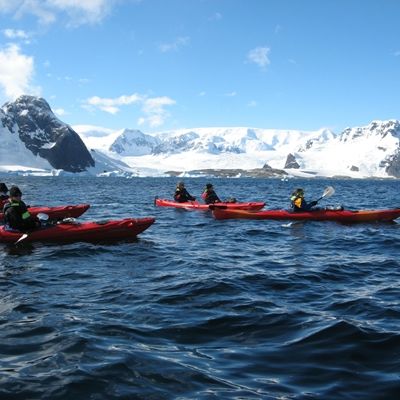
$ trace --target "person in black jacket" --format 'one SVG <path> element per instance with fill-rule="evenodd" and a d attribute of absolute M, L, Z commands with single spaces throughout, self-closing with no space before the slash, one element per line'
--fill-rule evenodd
<path fill-rule="evenodd" d="M 32 230 L 40 226 L 40 221 L 35 217 L 31 216 L 25 203 L 21 200 L 22 196 L 21 190 L 16 186 L 12 186 L 9 192 L 10 196 L 9 198 L 9 202 L 5 204 L 3 211 L 4 215 L 4 222 L 7 228 L 22 231 L 27 231 Z"/>
<path fill-rule="evenodd" d="M 186 189 L 183 182 L 182 181 L 177 184 L 174 196 L 174 200 L 177 202 L 181 203 L 185 202 L 192 201 L 196 200 L 196 198 L 190 195 L 188 191 Z"/>
<path fill-rule="evenodd" d="M 204 200 L 206 204 L 212 204 L 216 203 L 221 202 L 221 201 L 214 190 L 213 186 L 211 183 L 207 183 L 204 190 L 202 195 L 201 196 Z"/>
<path fill-rule="evenodd" d="M 291 201 L 291 206 L 293 211 L 296 212 L 311 211 L 313 207 L 317 205 L 318 201 L 313 201 L 307 202 L 304 198 L 304 190 L 300 188 L 297 188 L 292 194 L 290 199 Z"/>

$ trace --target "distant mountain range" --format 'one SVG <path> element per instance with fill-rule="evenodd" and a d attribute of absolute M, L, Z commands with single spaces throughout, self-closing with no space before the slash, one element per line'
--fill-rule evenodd
<path fill-rule="evenodd" d="M 368 126 L 348 128 L 338 135 L 327 129 L 314 131 L 280 130 L 240 127 L 183 129 L 147 134 L 139 130 L 127 129 L 116 131 L 100 127 L 80 125 L 72 127 L 59 120 L 44 99 L 32 96 L 22 96 L 14 102 L 6 103 L 0 110 L 0 172 L 54 175 L 72 173 L 112 176 L 253 176 L 269 177 L 273 176 L 330 177 L 334 176 L 362 178 L 377 177 L 381 178 L 400 177 L 400 124 L 399 120 L 373 121 Z"/>

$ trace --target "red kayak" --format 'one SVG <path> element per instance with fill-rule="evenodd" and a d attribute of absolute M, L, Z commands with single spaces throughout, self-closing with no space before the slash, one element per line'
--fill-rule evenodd
<path fill-rule="evenodd" d="M 171 200 L 155 198 L 155 205 L 161 207 L 169 207 L 180 208 L 190 210 L 200 210 L 207 211 L 211 209 L 209 208 L 215 205 L 211 204 L 203 204 L 196 201 L 185 202 L 181 203 Z M 223 202 L 221 203 L 216 203 L 216 205 L 226 207 L 227 209 L 244 210 L 254 210 L 256 211 L 261 209 L 265 206 L 265 202 L 253 202 L 233 203 Z"/>
<path fill-rule="evenodd" d="M 132 218 L 102 222 L 67 223 L 61 222 L 57 224 L 43 227 L 25 234 L 21 232 L 6 230 L 4 226 L 0 227 L 0 242 L 7 243 L 15 243 L 20 240 L 20 242 L 80 242 L 78 241 L 90 242 L 123 240 L 132 239 L 145 230 L 155 222 L 155 218 L 148 217 L 139 219 Z"/>
<path fill-rule="evenodd" d="M 293 212 L 286 210 L 267 210 L 254 212 L 243 210 L 231 210 L 215 206 L 213 209 L 213 214 L 215 218 L 219 220 L 226 219 L 246 219 L 269 220 L 281 220 L 304 221 L 308 220 L 313 221 L 335 221 L 344 223 L 367 222 L 371 222 L 392 221 L 400 217 L 400 209 L 372 210 L 360 210 L 356 211 L 344 210 L 319 210 L 304 212 Z"/>
<path fill-rule="evenodd" d="M 89 209 L 90 205 L 88 204 L 81 204 L 77 205 L 71 205 L 51 207 L 29 207 L 28 210 L 30 214 L 34 216 L 40 213 L 48 214 L 50 220 L 60 220 L 64 218 L 76 218 L 80 216 Z M 3 214 L 4 213 L 0 212 L 0 222 L 4 221 L 3 220 Z"/>

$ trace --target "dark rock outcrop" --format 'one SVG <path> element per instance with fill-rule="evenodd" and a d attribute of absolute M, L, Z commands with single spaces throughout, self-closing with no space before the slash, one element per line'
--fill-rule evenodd
<path fill-rule="evenodd" d="M 286 162 L 284 168 L 287 169 L 299 169 L 300 167 L 300 166 L 297 162 L 295 157 L 293 154 L 289 153 L 287 157 Z"/>
<path fill-rule="evenodd" d="M 61 169 L 70 172 L 81 172 L 94 165 L 94 161 L 82 140 L 76 132 L 66 124 L 60 121 L 53 113 L 48 103 L 42 98 L 24 95 L 20 97 L 14 102 L 6 103 L 3 107 L 4 116 L 1 120 L 4 126 L 11 132 L 19 135 L 19 138 L 32 153 L 48 160 L 52 167 L 56 169 Z"/>
<path fill-rule="evenodd" d="M 400 178 L 400 150 L 398 150 L 396 154 L 395 154 L 388 160 L 386 170 L 387 174 L 396 178 Z"/>

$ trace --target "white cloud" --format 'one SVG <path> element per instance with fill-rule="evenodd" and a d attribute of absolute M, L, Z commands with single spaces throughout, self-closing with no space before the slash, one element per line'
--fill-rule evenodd
<path fill-rule="evenodd" d="M 7 29 L 5 29 L 2 31 L 5 37 L 9 39 L 24 39 L 26 40 L 30 38 L 30 35 L 23 30 Z"/>
<path fill-rule="evenodd" d="M 13 100 L 23 94 L 29 94 L 38 95 L 40 92 L 40 88 L 35 87 L 32 85 L 32 81 L 34 73 L 34 58 L 21 53 L 21 49 L 16 44 L 12 44 L 0 50 L 0 86 L 8 100 Z"/>
<path fill-rule="evenodd" d="M 120 111 L 120 107 L 126 105 L 132 104 L 134 103 L 141 102 L 142 99 L 140 95 L 136 94 L 133 94 L 128 96 L 124 95 L 117 98 L 101 98 L 97 96 L 93 96 L 86 101 L 87 106 L 91 106 L 99 109 L 103 111 L 111 114 L 115 114 Z"/>
<path fill-rule="evenodd" d="M 165 96 L 149 98 L 149 97 L 135 93 L 131 95 L 124 95 L 117 98 L 103 98 L 96 96 L 87 99 L 83 107 L 87 108 L 91 110 L 98 109 L 114 115 L 120 111 L 121 107 L 133 104 L 137 104 L 141 106 L 141 110 L 144 115 L 139 118 L 138 123 L 140 125 L 147 124 L 151 127 L 156 127 L 161 126 L 170 115 L 165 108 L 176 103 L 175 100 Z"/>
<path fill-rule="evenodd" d="M 159 47 L 160 51 L 163 52 L 177 51 L 181 48 L 188 45 L 190 41 L 190 37 L 178 37 L 174 42 L 170 43 L 161 44 Z"/>
<path fill-rule="evenodd" d="M 54 112 L 55 114 L 59 116 L 63 116 L 67 114 L 65 110 L 61 108 L 57 108 L 59 109 L 55 109 Z"/>
<path fill-rule="evenodd" d="M 11 0 L 0 0 L 0 12 L 13 14 L 14 18 L 20 18 L 26 15 L 33 15 L 43 24 L 49 24 L 53 23 L 62 16 L 66 16 L 68 20 L 68 25 L 75 26 L 86 24 L 92 24 L 100 22 L 107 16 L 117 0 Z"/>
<path fill-rule="evenodd" d="M 237 93 L 236 91 L 231 91 L 233 92 L 226 93 L 225 96 L 230 97 L 234 97 L 238 94 Z"/>
<path fill-rule="evenodd" d="M 247 60 L 252 63 L 254 63 L 263 68 L 270 64 L 270 60 L 269 60 L 268 56 L 270 52 L 270 48 L 266 47 L 258 47 L 249 51 L 247 55 Z"/>
<path fill-rule="evenodd" d="M 147 122 L 150 127 L 158 127 L 164 124 L 165 121 L 170 115 L 165 109 L 166 106 L 174 105 L 176 103 L 174 99 L 164 96 L 161 97 L 149 98 L 145 100 L 142 109 L 147 116 L 146 118 L 140 118 L 139 125 Z"/>
<path fill-rule="evenodd" d="M 21 1 L 15 0 L 12 2 L 9 0 L 0 0 L 0 11 L 7 12 L 9 12 L 20 6 Z"/>
<path fill-rule="evenodd" d="M 109 13 L 115 1 L 109 0 L 48 0 L 49 3 L 61 12 L 65 12 L 70 18 L 70 25 L 92 24 L 101 22 Z"/>
<path fill-rule="evenodd" d="M 89 83 L 90 81 L 90 79 L 86 78 L 79 78 L 78 81 L 79 84 L 84 85 Z"/>
<path fill-rule="evenodd" d="M 38 19 L 40 23 L 45 24 L 50 24 L 56 22 L 56 13 L 54 9 L 45 2 L 38 0 L 21 0 L 15 2 L 15 9 L 9 11 L 14 14 L 14 18 L 21 19 L 25 15 L 33 15 Z"/>

